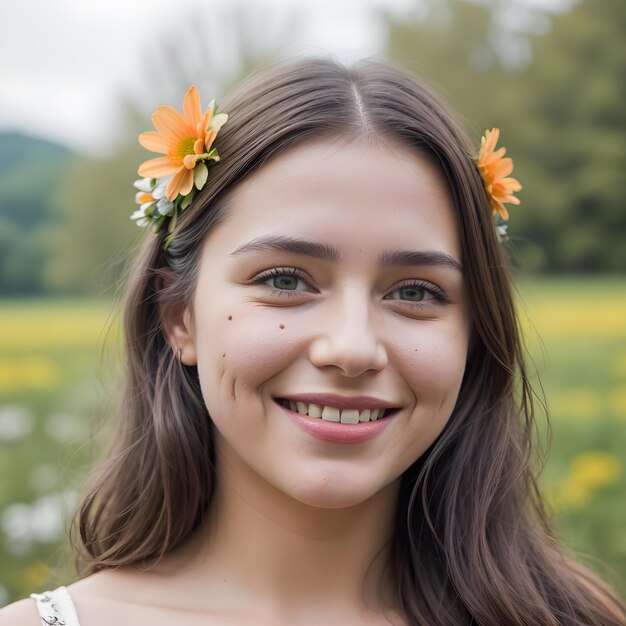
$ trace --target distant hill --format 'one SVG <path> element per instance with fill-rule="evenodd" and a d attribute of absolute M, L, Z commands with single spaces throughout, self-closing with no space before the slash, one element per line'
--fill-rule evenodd
<path fill-rule="evenodd" d="M 46 235 L 50 226 L 60 221 L 58 209 L 55 204 L 58 191 L 72 162 L 79 157 L 69 149 L 53 142 L 13 132 L 0 133 L 0 297 L 40 292 L 44 287 L 42 281 L 42 270 L 47 262 Z"/>
<path fill-rule="evenodd" d="M 42 222 L 51 219 L 54 212 L 51 200 L 72 159 L 77 155 L 66 147 L 50 141 L 13 132 L 0 133 L 0 223 L 7 220 L 15 225 L 29 230 Z"/>
<path fill-rule="evenodd" d="M 50 160 L 65 159 L 75 155 L 70 149 L 57 143 L 15 132 L 0 132 L 0 181 L 9 173 L 27 162 L 36 164 Z"/>

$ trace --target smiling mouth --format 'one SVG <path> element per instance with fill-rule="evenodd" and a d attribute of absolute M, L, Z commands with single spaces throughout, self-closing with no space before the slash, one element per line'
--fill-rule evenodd
<path fill-rule="evenodd" d="M 354 424 L 380 420 L 397 413 L 400 409 L 398 408 L 382 409 L 341 409 L 336 407 L 283 399 L 274 397 L 274 401 L 280 405 L 296 413 L 313 418 L 318 418 L 325 421 L 348 424 Z"/>

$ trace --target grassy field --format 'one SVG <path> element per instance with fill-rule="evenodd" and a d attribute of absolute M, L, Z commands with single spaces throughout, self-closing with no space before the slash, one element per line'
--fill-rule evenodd
<path fill-rule="evenodd" d="M 24 300 L 0 302 L 0 606 L 48 585 L 68 583 L 73 574 L 64 529 L 89 464 L 102 439 L 97 430 L 112 408 L 111 392 L 120 341 L 119 318 L 111 317 L 113 302 L 93 300 Z M 622 594 L 626 592 L 626 483 L 623 452 L 626 448 L 626 280 L 603 278 L 521 280 L 519 305 L 536 389 L 543 385 L 553 433 L 549 459 L 540 479 L 563 541 L 579 554 L 580 559 L 612 582 Z"/>

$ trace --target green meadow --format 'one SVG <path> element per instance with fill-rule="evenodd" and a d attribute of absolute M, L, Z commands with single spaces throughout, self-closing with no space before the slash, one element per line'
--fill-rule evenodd
<path fill-rule="evenodd" d="M 90 464 L 104 442 L 114 405 L 120 358 L 120 315 L 112 301 L 79 299 L 73 300 L 27 299 L 0 301 L 0 606 L 34 591 L 69 582 L 73 577 L 71 557 L 65 533 Z M 626 483 L 623 452 L 626 448 L 626 279 L 581 277 L 564 279 L 526 279 L 519 281 L 519 305 L 534 389 L 547 407 L 552 433 L 548 458 L 539 480 L 563 542 L 578 554 L 578 558 L 605 577 L 622 593 L 626 592 Z M 538 401 L 537 412 L 541 439 L 546 442 L 546 413 Z"/>

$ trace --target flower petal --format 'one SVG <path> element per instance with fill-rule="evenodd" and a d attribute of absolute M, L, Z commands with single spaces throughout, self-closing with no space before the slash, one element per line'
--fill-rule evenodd
<path fill-rule="evenodd" d="M 168 200 L 173 202 L 179 194 L 181 180 L 182 178 L 182 173 L 186 170 L 183 166 L 173 175 L 168 184 L 166 190 L 165 196 Z"/>
<path fill-rule="evenodd" d="M 210 108 L 207 108 L 202 118 L 196 127 L 196 134 L 201 137 L 204 136 L 208 129 L 211 122 L 212 116 L 212 112 Z"/>
<path fill-rule="evenodd" d="M 152 178 L 158 178 L 169 175 L 176 171 L 176 167 L 168 157 L 157 157 L 141 164 L 138 169 L 138 173 L 140 176 L 144 176 Z"/>
<path fill-rule="evenodd" d="M 497 150 L 495 148 L 499 135 L 499 128 L 494 128 L 486 131 L 481 140 L 481 145 L 479 156 L 476 160 L 476 165 L 484 183 L 494 215 L 498 212 L 504 220 L 508 219 L 508 213 L 503 203 L 520 204 L 520 200 L 511 194 L 519 190 L 523 187 L 516 178 L 506 177 L 513 172 L 513 162 L 511 158 L 503 158 L 506 153 L 506 149 L 502 147 Z"/>
<path fill-rule="evenodd" d="M 154 152 L 166 154 L 171 148 L 171 142 L 168 142 L 162 134 L 152 131 L 146 131 L 148 132 L 141 133 L 138 138 L 140 144 L 146 149 Z"/>
<path fill-rule="evenodd" d="M 212 129 L 207 132 L 204 142 L 206 147 L 207 152 L 210 150 L 214 140 L 217 134 L 217 130 L 213 129 Z"/>
<path fill-rule="evenodd" d="M 185 94 L 183 104 L 184 117 L 187 124 L 194 130 L 200 121 L 202 116 L 201 107 L 201 101 L 199 93 L 195 85 L 192 85 Z"/>
<path fill-rule="evenodd" d="M 228 119 L 228 115 L 224 113 L 219 113 L 214 116 L 210 123 L 210 127 L 218 131 L 226 123 Z"/>
<path fill-rule="evenodd" d="M 132 220 L 136 220 L 136 223 L 138 227 L 143 227 L 148 225 L 149 224 L 149 220 L 145 217 L 141 211 L 142 210 L 138 210 L 131 214 L 130 219 Z"/>
<path fill-rule="evenodd" d="M 493 175 L 497 178 L 501 178 L 509 175 L 513 170 L 513 163 L 511 158 L 505 158 L 492 165 L 492 171 Z"/>
<path fill-rule="evenodd" d="M 520 205 L 521 203 L 520 199 L 514 196 L 510 195 L 507 195 L 502 198 L 502 202 L 505 202 L 510 203 L 516 205 Z"/>
<path fill-rule="evenodd" d="M 522 190 L 522 186 L 517 179 L 513 178 L 505 178 L 500 182 L 507 187 L 509 191 L 513 191 L 514 192 Z"/>
<path fill-rule="evenodd" d="M 152 116 L 152 120 L 155 127 L 160 133 L 164 135 L 166 139 L 172 143 L 177 143 L 181 139 L 187 136 L 193 135 L 193 128 L 189 127 L 184 118 L 174 108 L 163 105 L 158 107 Z"/>
<path fill-rule="evenodd" d="M 160 215 L 166 216 L 171 214 L 174 208 L 174 204 L 170 201 L 165 198 L 161 198 L 157 203 L 157 210 Z"/>
<path fill-rule="evenodd" d="M 186 155 L 183 159 L 183 166 L 189 170 L 191 170 L 195 168 L 198 157 L 197 153 L 192 155 Z"/>
<path fill-rule="evenodd" d="M 484 165 L 490 165 L 499 160 L 506 154 L 506 150 L 503 146 L 496 151 L 489 154 L 484 160 Z"/>
<path fill-rule="evenodd" d="M 172 177 L 167 186 L 166 191 L 166 198 L 173 202 L 176 198 L 181 192 L 181 186 L 185 180 L 186 172 L 191 172 L 191 170 L 187 170 L 184 166 L 181 166 Z"/>
<path fill-rule="evenodd" d="M 133 184 L 133 186 L 140 191 L 147 193 L 151 193 L 153 191 L 154 185 L 152 185 L 152 178 L 143 178 L 136 180 Z"/>
<path fill-rule="evenodd" d="M 181 184 L 180 193 L 185 196 L 190 193 L 191 189 L 193 188 L 194 176 L 194 171 L 191 169 L 184 169 L 184 176 L 183 180 Z"/>
<path fill-rule="evenodd" d="M 491 131 L 487 130 L 485 136 L 485 151 L 488 153 L 492 153 L 499 138 L 499 132 L 500 134 L 499 128 L 493 128 Z"/>
<path fill-rule="evenodd" d="M 160 180 L 152 192 L 153 197 L 157 199 L 165 198 L 166 189 L 171 177 L 165 177 Z"/>
<path fill-rule="evenodd" d="M 155 198 L 149 193 L 141 192 L 141 191 L 135 194 L 135 202 L 139 204 L 142 204 L 151 202 L 155 201 Z"/>

